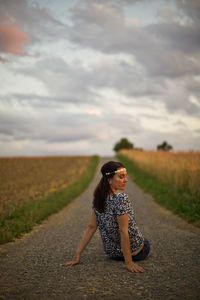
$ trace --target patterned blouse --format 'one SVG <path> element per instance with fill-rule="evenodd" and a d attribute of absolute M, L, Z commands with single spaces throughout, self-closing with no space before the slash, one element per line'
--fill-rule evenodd
<path fill-rule="evenodd" d="M 113 257 L 122 257 L 123 253 L 121 248 L 120 235 L 117 217 L 129 213 L 128 233 L 129 231 L 131 253 L 141 247 L 144 239 L 137 226 L 135 222 L 135 219 L 130 201 L 127 195 L 123 193 L 118 193 L 110 195 L 106 199 L 106 208 L 104 213 L 100 213 L 94 208 L 94 204 L 92 207 L 96 216 L 97 223 L 101 236 L 105 252 L 108 256 Z"/>

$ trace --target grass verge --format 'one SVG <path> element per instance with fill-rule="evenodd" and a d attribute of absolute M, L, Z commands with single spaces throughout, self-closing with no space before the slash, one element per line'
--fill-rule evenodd
<path fill-rule="evenodd" d="M 155 177 L 139 168 L 133 161 L 129 159 L 125 156 L 121 154 L 117 154 L 117 158 L 126 166 L 128 173 L 132 180 L 138 185 L 146 192 L 151 194 L 157 202 L 173 212 L 183 218 L 187 221 L 200 228 L 200 201 L 198 198 L 186 191 L 179 189 L 172 185 L 166 184 L 160 181 Z"/>
<path fill-rule="evenodd" d="M 14 240 L 14 238 L 19 238 L 22 234 L 30 231 L 35 225 L 40 223 L 50 215 L 59 211 L 65 206 L 72 200 L 82 193 L 87 187 L 92 179 L 95 173 L 99 160 L 99 156 L 93 156 L 87 171 L 82 174 L 78 181 L 74 182 L 72 185 L 61 191 L 54 192 L 49 195 L 45 198 L 38 201 L 34 201 L 1 216 L 0 219 L 0 245 Z"/>

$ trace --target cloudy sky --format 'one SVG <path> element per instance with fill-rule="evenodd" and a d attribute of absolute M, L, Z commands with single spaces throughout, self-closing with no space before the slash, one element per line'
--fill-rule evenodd
<path fill-rule="evenodd" d="M 127 137 L 137 147 L 152 149 L 165 140 L 173 146 L 175 150 L 200 150 L 200 0 L 194 0 L 56 0 L 0 0 L 0 149 L 0 156 L 33 155 L 94 154 L 113 155 L 113 145 L 123 137 Z"/>

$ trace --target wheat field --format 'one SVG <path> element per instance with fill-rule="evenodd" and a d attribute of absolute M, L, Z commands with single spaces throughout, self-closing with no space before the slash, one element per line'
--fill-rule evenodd
<path fill-rule="evenodd" d="M 91 160 L 91 156 L 54 156 L 50 157 L 24 157 L 0 158 L 0 215 L 7 212 L 28 202 L 38 200 L 42 198 L 51 192 L 65 188 L 75 182 L 87 168 Z"/>
<path fill-rule="evenodd" d="M 190 151 L 186 152 L 182 151 L 169 151 L 171 152 L 163 151 L 149 151 L 127 150 L 124 149 L 120 151 L 120 153 L 126 155 L 129 159 L 133 160 L 138 167 L 155 176 L 162 182 L 172 184 L 181 189 L 188 191 L 196 196 L 200 198 L 200 151 Z"/>

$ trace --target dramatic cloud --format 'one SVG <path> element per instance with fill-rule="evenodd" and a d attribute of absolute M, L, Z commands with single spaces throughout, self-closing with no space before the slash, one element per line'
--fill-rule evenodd
<path fill-rule="evenodd" d="M 176 4 L 178 8 L 182 10 L 183 16 L 185 16 L 195 23 L 199 28 L 200 25 L 200 21 L 199 23 L 200 17 L 200 2 L 197 0 L 183 1 L 185 0 L 176 0 Z"/>
<path fill-rule="evenodd" d="M 143 74 L 137 71 L 137 67 L 120 59 L 105 59 L 93 64 L 91 69 L 84 68 L 83 66 L 75 67 L 74 65 L 70 65 L 60 58 L 54 57 L 50 59 L 40 60 L 35 64 L 34 68 L 17 69 L 16 72 L 36 78 L 42 82 L 50 96 L 41 96 L 37 94 L 24 95 L 16 94 L 13 97 L 19 101 L 32 101 L 33 105 L 37 105 L 37 99 L 42 105 L 61 103 L 71 103 L 83 105 L 87 103 L 95 103 L 101 106 L 101 93 L 102 89 L 106 89 L 115 90 L 119 95 L 128 96 L 125 100 L 123 98 L 116 101 L 133 106 L 144 106 L 144 101 L 141 97 L 148 97 L 148 105 L 151 106 L 156 101 L 164 103 L 166 109 L 171 112 L 179 110 L 186 113 L 199 115 L 199 108 L 195 103 L 190 101 L 191 94 L 199 94 L 198 81 L 192 80 L 187 81 L 188 77 L 184 78 L 178 78 L 171 81 L 156 77 L 149 78 L 144 81 Z M 191 86 L 191 91 L 187 88 L 187 84 Z M 40 69 L 45 70 L 39 74 Z M 138 102 L 139 97 L 142 102 Z"/>
<path fill-rule="evenodd" d="M 42 7 L 36 2 L 35 4 L 25 0 L 12 1 L 8 1 L 0 0 L 0 52 L 6 52 L 19 55 L 23 55 L 28 54 L 25 48 L 28 42 L 33 44 L 37 42 L 40 42 L 45 39 L 50 40 L 56 37 L 57 31 L 57 27 L 62 27 L 62 25 L 59 21 L 52 17 L 48 9 Z"/>
<path fill-rule="evenodd" d="M 95 50 L 100 50 L 106 53 L 125 53 L 129 55 L 144 67 L 149 74 L 155 76 L 178 77 L 189 73 L 195 75 L 199 74 L 200 70 L 200 64 L 198 58 L 200 39 L 199 28 L 189 24 L 184 26 L 178 23 L 159 23 L 145 27 L 131 26 L 127 26 L 121 9 L 117 6 L 111 6 L 83 1 L 83 3 L 75 6 L 71 10 L 71 19 L 73 24 L 69 33 L 69 37 L 71 41 L 82 46 L 91 48 Z"/>

